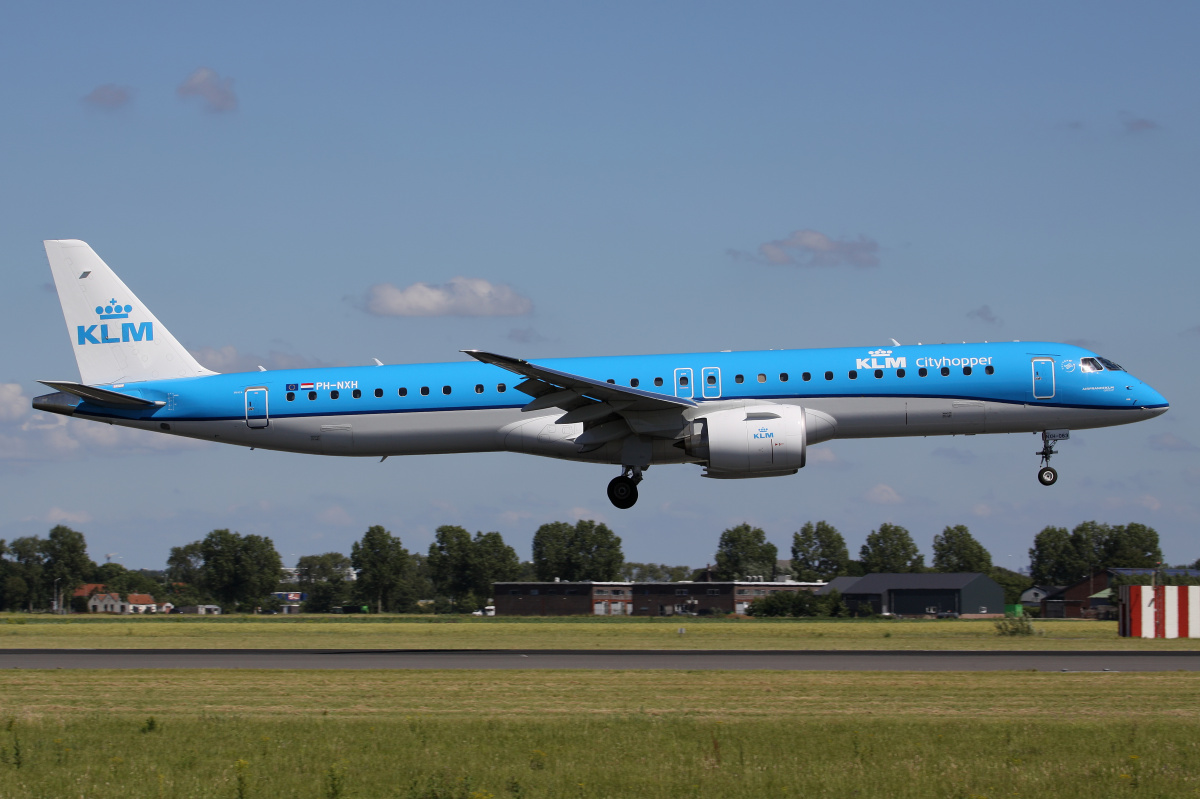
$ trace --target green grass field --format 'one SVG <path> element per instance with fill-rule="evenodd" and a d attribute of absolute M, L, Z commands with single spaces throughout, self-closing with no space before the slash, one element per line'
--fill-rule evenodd
<path fill-rule="evenodd" d="M 0 676 L 0 797 L 35 797 L 414 797 L 418 799 L 506 799 L 510 797 L 1002 797 L 1191 796 L 1200 791 L 1200 677 L 1190 674 L 668 672 L 190 671 L 10 671 Z"/>
<path fill-rule="evenodd" d="M 497 618 L 413 616 L 182 617 L 34 616 L 17 614 L 0 617 L 0 648 L 226 648 L 502 649 L 716 649 L 1079 650 L 1200 650 L 1200 640 L 1147 640 L 1118 638 L 1115 622 L 1035 621 L 1037 636 L 999 637 L 992 622 L 983 620 L 790 620 L 735 618 L 713 619 L 685 618 L 650 619 L 632 618 Z"/>

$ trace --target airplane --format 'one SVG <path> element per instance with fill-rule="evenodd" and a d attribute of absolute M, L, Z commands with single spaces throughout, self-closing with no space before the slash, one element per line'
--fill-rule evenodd
<path fill-rule="evenodd" d="M 1042 434 L 1038 480 L 1049 487 L 1059 478 L 1049 461 L 1070 431 L 1127 424 L 1160 416 L 1170 408 L 1165 397 L 1112 361 L 1075 345 L 1045 342 L 990 342 L 932 345 L 799 349 L 527 360 L 471 349 L 462 362 L 293 369 L 220 374 L 202 367 L 86 243 L 75 239 L 44 242 L 80 375 L 79 381 L 42 380 L 56 392 L 33 399 L 36 410 L 166 434 L 285 452 L 364 457 L 504 451 L 621 467 L 606 489 L 612 505 L 625 510 L 636 503 L 644 473 L 653 465 L 690 463 L 703 466 L 705 478 L 730 479 L 792 475 L 805 465 L 808 446 L 843 438 L 1028 433 Z"/>

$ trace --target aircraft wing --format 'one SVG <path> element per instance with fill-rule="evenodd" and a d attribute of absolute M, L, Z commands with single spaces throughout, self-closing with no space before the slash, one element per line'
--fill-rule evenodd
<path fill-rule="evenodd" d="M 461 351 L 479 361 L 503 368 L 527 379 L 515 388 L 535 398 L 521 409 L 527 412 L 557 407 L 567 411 L 569 417 L 574 410 L 579 417 L 561 423 L 590 420 L 597 417 L 586 410 L 598 404 L 606 405 L 607 413 L 677 410 L 698 406 L 693 400 L 656 393 L 597 380 L 536 365 L 520 359 L 476 350 Z M 597 407 L 593 412 L 598 413 L 604 409 Z"/>

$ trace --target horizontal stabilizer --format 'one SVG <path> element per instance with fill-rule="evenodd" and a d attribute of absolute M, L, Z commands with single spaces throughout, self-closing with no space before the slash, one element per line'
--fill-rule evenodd
<path fill-rule="evenodd" d="M 58 381 L 38 381 L 43 384 L 59 391 L 76 396 L 92 404 L 110 408 L 127 409 L 160 407 L 165 405 L 165 401 L 154 401 L 131 395 L 106 389 L 93 387 L 74 382 Z"/>

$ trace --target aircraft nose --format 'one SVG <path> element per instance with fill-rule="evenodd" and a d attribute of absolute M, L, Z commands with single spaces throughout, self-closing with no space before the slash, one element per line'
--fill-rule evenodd
<path fill-rule="evenodd" d="M 1156 417 L 1166 413 L 1169 409 L 1169 403 L 1163 395 L 1148 385 L 1143 383 L 1142 390 L 1140 392 L 1142 400 L 1139 404 L 1141 408 L 1149 413 L 1152 417 Z"/>

